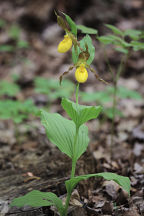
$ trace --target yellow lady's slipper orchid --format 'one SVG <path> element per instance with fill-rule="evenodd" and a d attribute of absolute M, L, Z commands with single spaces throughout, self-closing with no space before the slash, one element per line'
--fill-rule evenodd
<path fill-rule="evenodd" d="M 65 38 L 59 43 L 58 48 L 58 52 L 63 53 L 67 52 L 72 46 L 72 41 L 71 37 L 67 34 L 63 37 Z"/>
<path fill-rule="evenodd" d="M 75 72 L 75 76 L 76 80 L 80 83 L 82 83 L 86 82 L 88 77 L 88 73 L 85 67 L 85 64 L 81 63 L 83 64 L 80 64 L 80 66 L 78 66 Z"/>

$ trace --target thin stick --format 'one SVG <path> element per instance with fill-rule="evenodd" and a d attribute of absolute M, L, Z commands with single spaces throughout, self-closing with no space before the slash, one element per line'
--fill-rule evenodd
<path fill-rule="evenodd" d="M 113 116 L 112 120 L 111 133 L 111 158 L 112 156 L 112 151 L 114 143 L 114 139 L 115 123 L 116 112 L 117 104 L 117 95 L 118 85 L 117 87 L 118 81 L 120 76 L 124 70 L 128 59 L 130 55 L 129 51 L 128 54 L 123 56 L 123 58 L 122 58 L 116 74 L 116 75 L 115 79 L 113 76 L 114 84 L 114 88 L 113 99 L 112 112 Z"/>

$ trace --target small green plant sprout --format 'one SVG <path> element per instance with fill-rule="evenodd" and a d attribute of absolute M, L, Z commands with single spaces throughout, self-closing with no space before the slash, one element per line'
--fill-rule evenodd
<path fill-rule="evenodd" d="M 10 28 L 9 32 L 9 36 L 16 41 L 16 44 L 17 48 L 20 48 L 18 49 L 23 48 L 28 48 L 28 42 L 24 40 L 21 40 L 21 30 L 19 26 L 15 24 L 16 25 L 12 25 Z"/>
<path fill-rule="evenodd" d="M 13 97 L 17 96 L 20 91 L 19 85 L 16 84 L 16 83 L 3 80 L 4 81 L 0 81 L 0 95 L 2 99 L 1 98 L 0 105 L 0 119 L 9 119 L 13 120 L 14 123 L 20 123 L 24 120 L 28 118 L 28 116 L 32 114 L 36 115 L 38 114 L 38 110 L 36 106 L 34 104 L 32 100 L 28 99 L 23 102 L 16 100 L 9 99 L 5 99 L 5 96 L 12 97 Z"/>
<path fill-rule="evenodd" d="M 8 29 L 7 24 L 5 20 L 0 20 L 0 29 L 1 27 L 4 31 L 8 31 L 9 38 L 13 40 L 14 42 L 14 44 L 12 45 L 7 43 L 3 44 L 0 45 L 0 52 L 12 52 L 18 49 L 24 49 L 29 47 L 28 42 L 25 40 L 21 39 L 21 31 L 20 27 L 16 24 L 11 25 Z"/>
<path fill-rule="evenodd" d="M 91 93 L 85 92 L 81 92 L 81 99 L 83 102 L 87 102 L 87 103 L 95 101 L 103 107 L 102 113 L 108 118 L 113 119 L 113 107 L 109 105 L 113 100 L 114 87 L 106 87 L 104 91 L 92 92 Z M 132 90 L 130 90 L 127 88 L 123 86 L 118 86 L 117 91 L 117 99 L 123 99 L 128 98 L 138 100 L 142 100 L 142 98 L 141 94 L 136 91 Z M 122 111 L 117 108 L 116 107 L 115 114 L 117 116 L 124 117 L 124 115 Z"/>
<path fill-rule="evenodd" d="M 59 81 L 55 79 L 47 79 L 40 77 L 36 77 L 34 81 L 35 85 L 35 89 L 34 89 L 36 93 L 44 94 L 47 95 L 48 99 L 48 100 L 52 102 L 52 101 L 62 97 L 66 97 L 67 98 L 71 97 L 73 93 L 74 85 L 70 80 L 64 80 L 62 86 L 59 85 Z"/>
<path fill-rule="evenodd" d="M 77 162 L 81 155 L 86 151 L 89 141 L 88 133 L 88 129 L 85 123 L 90 120 L 98 117 L 102 109 L 102 106 L 90 106 L 80 105 L 78 100 L 79 88 L 80 83 L 86 80 L 85 69 L 84 71 L 85 66 L 79 65 L 77 69 L 79 69 L 78 74 L 78 79 L 76 75 L 76 79 L 78 82 L 76 89 L 76 103 L 66 98 L 63 98 L 61 104 L 64 109 L 71 120 L 68 119 L 57 113 L 49 113 L 41 109 L 41 122 L 45 128 L 48 139 L 59 148 L 59 150 L 71 158 L 71 162 L 72 162 L 70 179 L 65 182 L 67 192 L 66 201 L 63 203 L 61 199 L 55 194 L 51 192 L 41 192 L 37 190 L 34 190 L 23 196 L 18 198 L 16 198 L 12 201 L 11 206 L 15 206 L 19 207 L 26 206 L 38 207 L 45 206 L 50 206 L 54 205 L 57 209 L 60 215 L 61 216 L 67 216 L 69 204 L 71 197 L 72 192 L 76 186 L 81 180 L 85 180 L 91 177 L 101 177 L 107 180 L 112 180 L 119 184 L 130 195 L 130 181 L 128 177 L 121 176 L 114 173 L 107 172 L 90 174 L 79 176 L 75 176 L 75 171 Z M 83 41 L 84 46 L 79 48 L 79 42 L 76 42 L 76 47 L 78 46 L 78 50 L 80 58 L 78 58 L 78 62 L 80 60 L 83 65 L 84 61 L 86 66 L 88 60 L 92 58 L 93 53 L 90 52 L 90 48 L 92 44 L 89 39 L 85 39 L 90 37 L 88 34 Z M 68 15 L 65 15 L 66 19 L 66 25 L 64 26 L 69 26 L 69 31 L 72 35 L 75 28 L 75 34 L 77 29 L 75 24 Z M 58 22 L 64 23 L 62 17 L 58 17 Z M 73 56 L 76 56 L 75 51 L 73 51 Z M 85 58 L 88 54 L 89 58 Z"/>
<path fill-rule="evenodd" d="M 111 111 L 110 109 L 110 114 L 112 118 L 111 140 L 111 150 L 114 144 L 114 135 L 115 121 L 115 117 L 117 113 L 121 114 L 121 112 L 118 112 L 117 107 L 117 103 L 118 85 L 118 81 L 122 73 L 125 69 L 127 62 L 129 58 L 132 53 L 132 51 L 137 51 L 141 49 L 142 49 L 143 46 L 139 46 L 142 44 L 140 41 L 142 37 L 142 33 L 140 30 L 128 29 L 124 31 L 122 31 L 116 27 L 112 25 L 108 24 L 104 25 L 113 32 L 112 33 L 105 36 L 97 36 L 97 39 L 103 44 L 103 48 L 108 45 L 113 45 L 115 50 L 121 53 L 122 53 L 121 59 L 118 67 L 116 71 L 114 71 L 107 57 L 107 55 L 104 48 L 105 58 L 108 65 L 108 68 L 112 76 L 113 82 L 113 105 Z"/>
<path fill-rule="evenodd" d="M 38 115 L 38 110 L 31 99 L 26 99 L 28 100 L 22 101 L 16 100 L 17 96 L 20 91 L 20 87 L 13 81 L 16 81 L 18 77 L 15 75 L 12 76 L 13 82 L 8 81 L 4 80 L 0 81 L 0 96 L 1 100 L 0 101 L 0 119 L 6 120 L 9 119 L 13 120 L 14 123 L 20 123 L 25 120 L 28 119 L 29 115 Z M 11 97 L 15 97 L 15 99 L 13 101 Z"/>
<path fill-rule="evenodd" d="M 0 96 L 4 95 L 11 96 L 16 96 L 20 91 L 20 89 L 18 85 L 14 83 L 3 80 L 4 81 L 0 81 Z"/>
<path fill-rule="evenodd" d="M 6 24 L 5 20 L 4 19 L 0 19 L 0 28 L 4 28 Z"/>
<path fill-rule="evenodd" d="M 20 123 L 29 117 L 29 115 L 33 114 L 34 115 L 38 115 L 38 110 L 35 105 L 34 105 L 32 100 L 25 100 L 24 102 L 12 100 L 1 100 L 0 103 L 0 119 L 5 119 L 3 120 L 9 119 L 13 120 L 14 123 Z"/>

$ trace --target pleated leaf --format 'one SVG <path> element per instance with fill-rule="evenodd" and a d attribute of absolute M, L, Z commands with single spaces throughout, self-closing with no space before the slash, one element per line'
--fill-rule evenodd
<path fill-rule="evenodd" d="M 94 177 L 102 177 L 107 180 L 112 180 L 114 181 L 121 186 L 124 190 L 128 192 L 129 196 L 130 194 L 130 181 L 128 177 L 121 176 L 114 173 L 106 172 L 102 172 L 104 173 L 90 174 L 86 175 L 78 176 L 66 181 L 66 183 L 65 181 L 66 187 L 68 192 L 71 193 L 72 191 L 79 182 L 79 181 L 89 179 L 87 178 Z"/>
<path fill-rule="evenodd" d="M 53 205 L 57 207 L 58 211 L 62 214 L 64 210 L 64 207 L 60 198 L 58 198 L 56 194 L 49 192 L 41 192 L 37 190 L 33 190 L 25 195 L 18 198 L 16 198 L 11 202 L 11 206 L 23 207 L 26 206 L 36 207 L 47 206 L 51 206 Z"/>
<path fill-rule="evenodd" d="M 124 34 L 121 30 L 114 26 L 109 24 L 105 24 L 106 27 L 112 30 L 112 32 L 118 35 L 123 36 Z"/>
<path fill-rule="evenodd" d="M 77 63 L 79 58 L 80 50 L 78 46 L 76 46 L 76 51 L 75 48 L 73 45 L 72 50 L 72 60 L 75 65 Z"/>
<path fill-rule="evenodd" d="M 56 113 L 52 114 L 47 112 L 43 110 L 41 110 L 41 117 L 42 123 L 44 126 L 46 130 L 47 135 L 50 141 L 57 146 L 60 150 L 71 158 L 73 157 L 73 148 L 74 140 L 76 129 L 76 127 L 73 121 L 67 119 Z M 79 128 L 78 140 L 77 138 L 77 140 L 75 154 L 74 156 L 76 160 L 85 152 L 88 145 L 89 140 L 88 135 L 88 130 L 87 126 L 83 125 Z"/>
<path fill-rule="evenodd" d="M 71 31 L 76 37 L 77 35 L 77 27 L 74 21 L 66 14 L 62 12 L 64 14 L 67 21 L 71 29 Z"/>
<path fill-rule="evenodd" d="M 130 36 L 133 40 L 137 40 L 141 37 L 139 36 L 143 33 L 141 31 L 133 29 L 128 29 L 124 31 L 124 36 Z"/>
<path fill-rule="evenodd" d="M 84 37 L 83 38 L 80 42 L 80 46 L 85 52 L 86 50 L 86 44 L 88 47 L 88 51 L 90 56 L 89 57 L 87 61 L 87 64 L 90 65 L 94 59 L 95 55 L 95 47 L 93 46 L 91 37 L 88 35 L 87 35 Z"/>
<path fill-rule="evenodd" d="M 88 35 L 86 35 L 80 42 L 80 47 L 84 50 L 82 51 L 86 51 L 86 47 L 88 47 L 88 51 L 89 57 L 86 62 L 89 66 L 91 64 L 94 59 L 95 55 L 95 47 L 93 46 L 91 37 Z M 72 59 L 74 64 L 75 64 L 79 61 L 79 57 L 81 53 L 81 51 L 79 47 L 77 45 L 76 49 L 76 51 L 73 45 L 72 50 Z"/>
<path fill-rule="evenodd" d="M 102 107 L 100 106 L 86 106 L 77 104 L 65 98 L 63 98 L 62 101 L 62 106 L 69 116 L 75 123 L 78 127 L 83 124 L 89 120 L 97 118 L 100 113 L 102 109 Z"/>

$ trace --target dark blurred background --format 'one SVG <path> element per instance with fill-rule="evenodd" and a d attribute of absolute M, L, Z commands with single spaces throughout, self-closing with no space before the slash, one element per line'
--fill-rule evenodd
<path fill-rule="evenodd" d="M 144 0 L 91 0 L 87 1 L 73 0 L 74 1 L 66 0 L 52 0 L 54 1 L 48 0 L 16 0 L 10 1 L 12 0 L 1 0 L 0 13 L 1 17 L 5 18 L 12 22 L 19 22 L 23 28 L 25 28 L 33 32 L 39 32 L 39 33 L 43 32 L 45 28 L 53 24 L 56 20 L 54 13 L 54 10 L 62 11 L 68 14 L 76 21 L 95 28 L 101 29 L 101 25 L 104 23 L 108 23 L 115 24 L 119 27 L 123 29 L 128 28 L 143 28 L 144 12 L 143 14 L 144 4 Z"/>
<path fill-rule="evenodd" d="M 91 0 L 87 1 L 73 0 L 19 0 L 0 0 L 0 19 L 5 22 L 5 26 L 0 26 L 0 44 L 7 45 L 11 45 L 15 44 L 15 37 L 12 38 L 9 32 L 12 26 L 16 24 L 20 30 L 19 36 L 20 40 L 28 41 L 28 49 L 17 49 L 12 52 L 3 52 L 0 56 L 0 65 L 1 63 L 0 75 L 4 78 L 10 73 L 14 72 L 26 77 L 30 82 L 34 75 L 39 75 L 46 72 L 47 76 L 61 73 L 65 70 L 67 65 L 71 64 L 70 54 L 61 55 L 57 53 L 57 46 L 60 40 L 62 40 L 64 32 L 56 23 L 56 17 L 53 10 L 66 12 L 77 24 L 82 24 L 97 29 L 100 35 L 106 34 L 108 31 L 104 25 L 106 23 L 115 25 L 122 30 L 129 29 L 137 29 L 144 30 L 144 15 L 143 11 L 144 7 L 144 0 Z M 94 64 L 97 70 L 102 73 L 106 70 L 104 62 L 103 56 L 99 49 L 99 45 L 96 41 L 93 35 L 95 45 L 97 50 Z M 128 77 L 135 69 L 141 71 L 143 70 L 143 64 L 141 58 L 136 53 L 134 59 L 136 59 L 140 62 L 133 61 L 130 67 L 131 72 L 127 71 Z M 112 62 L 115 67 L 119 61 L 119 55 L 118 57 L 111 51 L 109 51 L 108 56 L 113 59 Z M 30 62 L 30 64 L 26 64 L 24 60 Z"/>

